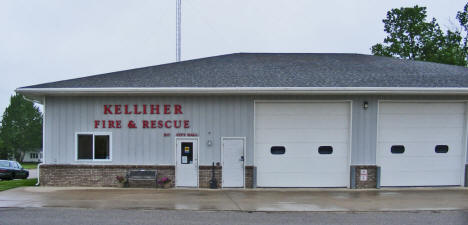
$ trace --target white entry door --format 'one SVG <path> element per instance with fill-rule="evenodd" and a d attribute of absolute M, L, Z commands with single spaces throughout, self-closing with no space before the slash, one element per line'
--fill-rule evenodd
<path fill-rule="evenodd" d="M 379 137 L 377 155 L 377 163 L 381 168 L 381 186 L 427 186 L 462 185 L 462 173 L 464 166 L 464 156 L 465 147 L 464 142 L 465 104 L 454 102 L 381 102 L 379 106 Z"/>
<path fill-rule="evenodd" d="M 244 187 L 244 138 L 223 138 L 222 142 L 223 148 L 223 154 L 222 177 L 223 181 L 221 182 L 223 187 Z"/>
<path fill-rule="evenodd" d="M 176 139 L 176 187 L 198 187 L 198 139 Z"/>

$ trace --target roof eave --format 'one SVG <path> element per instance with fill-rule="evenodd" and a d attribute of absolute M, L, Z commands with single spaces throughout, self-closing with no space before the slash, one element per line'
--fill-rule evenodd
<path fill-rule="evenodd" d="M 154 94 L 156 95 L 161 94 L 252 94 L 256 95 L 271 94 L 410 94 L 450 94 L 454 95 L 461 94 L 468 94 L 468 88 L 438 87 L 216 87 L 204 88 L 182 87 L 160 88 L 122 88 L 117 88 L 19 88 L 15 91 L 36 100 L 41 101 L 42 97 L 46 96 L 75 95 L 103 95 Z"/>

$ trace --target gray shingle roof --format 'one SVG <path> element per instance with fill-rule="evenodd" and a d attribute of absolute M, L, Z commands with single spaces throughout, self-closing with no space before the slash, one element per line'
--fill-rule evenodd
<path fill-rule="evenodd" d="M 194 88 L 201 87 L 213 88 L 220 87 L 456 87 L 468 87 L 468 68 L 435 63 L 396 59 L 384 57 L 356 54 L 320 54 L 298 53 L 238 53 L 141 68 L 109 73 L 24 87 L 37 89 L 48 88 L 103 88 L 126 87 L 131 88 L 146 87 L 151 88 L 190 87 Z"/>

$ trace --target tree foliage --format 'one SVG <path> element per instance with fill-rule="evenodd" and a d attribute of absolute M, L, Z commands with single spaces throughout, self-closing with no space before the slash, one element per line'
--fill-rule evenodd
<path fill-rule="evenodd" d="M 42 115 L 38 108 L 31 102 L 25 100 L 23 96 L 19 94 L 10 97 L 10 104 L 6 109 L 3 115 L 2 121 L 2 125 L 0 128 L 0 157 L 4 158 L 12 155 L 18 161 L 22 162 L 25 152 L 42 147 Z"/>
<path fill-rule="evenodd" d="M 374 55 L 388 56 L 397 58 L 417 60 L 436 62 L 455 65 L 467 66 L 467 58 L 468 54 L 467 47 L 467 38 L 462 35 L 461 31 L 456 30 L 452 31 L 443 32 L 435 18 L 427 21 L 426 8 L 417 6 L 412 7 L 393 9 L 388 12 L 386 17 L 383 21 L 384 25 L 384 31 L 388 34 L 382 43 L 372 46 L 371 50 Z M 462 11 L 458 12 L 457 18 L 466 33 L 468 26 L 467 4 Z"/>

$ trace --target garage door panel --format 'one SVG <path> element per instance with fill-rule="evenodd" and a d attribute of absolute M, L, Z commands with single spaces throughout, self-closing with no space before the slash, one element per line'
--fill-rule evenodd
<path fill-rule="evenodd" d="M 422 157 L 412 158 L 402 157 L 398 158 L 394 157 L 395 158 L 389 157 L 386 162 L 381 163 L 380 166 L 386 170 L 399 171 L 456 171 L 462 168 L 457 164 L 452 163 L 457 160 L 462 160 L 458 157 L 449 157 L 439 158 L 435 159 L 431 157 L 427 157 L 421 158 Z M 414 162 L 417 161 L 417 163 Z"/>
<path fill-rule="evenodd" d="M 431 171 L 423 172 L 425 171 L 402 172 L 398 172 L 392 171 L 387 173 L 382 170 L 381 175 L 389 177 L 389 178 L 381 181 L 381 186 L 435 186 L 460 185 L 460 178 L 457 173 L 453 172 L 448 174 L 446 171 L 439 172 L 435 171 Z M 414 178 L 417 177 L 417 179 Z"/>
<path fill-rule="evenodd" d="M 269 144 L 257 144 L 256 147 L 257 150 L 256 157 L 260 158 L 271 157 L 283 156 L 290 157 L 315 157 L 319 156 L 334 157 L 347 157 L 348 147 L 347 142 L 337 143 L 319 143 L 315 142 L 305 143 L 278 142 L 277 142 L 273 142 Z M 285 146 L 285 151 L 284 155 L 271 155 L 271 146 Z M 319 154 L 318 150 L 319 146 L 332 146 L 333 150 L 332 154 Z"/>
<path fill-rule="evenodd" d="M 446 185 L 460 185 L 464 162 L 463 157 L 465 149 L 464 144 L 465 103 L 439 103 L 435 102 L 417 103 L 407 103 L 384 102 L 379 105 L 379 135 L 377 161 L 381 169 L 381 186 L 423 186 Z M 402 145 L 406 148 L 403 154 L 391 154 L 391 145 Z M 435 145 L 446 145 L 450 148 L 447 153 L 435 153 Z"/>
<path fill-rule="evenodd" d="M 405 114 L 381 114 L 380 119 L 381 123 L 379 124 L 383 129 L 400 128 L 455 128 L 463 128 L 463 124 L 460 124 L 459 121 L 464 119 L 464 114 L 460 113 L 461 114 L 452 114 L 448 115 L 444 114 L 438 114 L 434 115 L 430 114 L 423 115 L 413 114 L 409 115 Z"/>
<path fill-rule="evenodd" d="M 326 169 L 328 171 L 343 172 L 342 164 L 347 162 L 347 158 L 342 157 L 328 158 L 324 157 L 320 160 L 316 160 L 303 158 L 293 158 L 285 160 L 278 157 L 277 158 L 273 157 L 268 159 L 264 164 L 264 166 L 257 168 L 257 172 L 280 172 L 303 173 L 308 173 L 312 171 L 321 171 L 325 170 L 324 164 L 328 165 Z"/>
<path fill-rule="evenodd" d="M 380 140 L 384 142 L 396 142 L 394 143 L 403 142 L 421 142 L 429 140 L 436 142 L 459 142 L 463 135 L 463 129 L 453 128 L 435 128 L 431 129 L 419 128 L 421 129 L 413 128 L 391 129 L 387 129 L 383 128 L 379 134 L 381 138 Z"/>
<path fill-rule="evenodd" d="M 313 173 L 305 173 L 301 174 L 293 173 L 278 173 L 258 173 L 257 184 L 262 187 L 291 187 L 291 184 L 294 184 L 294 187 L 336 187 L 343 186 L 343 180 L 349 179 L 349 177 L 340 172 L 340 173 L 321 172 Z M 318 176 L 321 179 L 317 179 Z"/>
<path fill-rule="evenodd" d="M 312 117 L 307 115 L 300 115 L 292 117 L 286 117 L 282 115 L 276 115 L 274 116 L 262 116 L 256 119 L 257 128 L 262 129 L 267 129 L 274 128 L 285 129 L 290 128 L 301 129 L 301 128 L 305 129 L 313 127 L 317 129 L 321 128 L 326 129 L 335 128 L 346 129 L 350 126 L 346 123 L 347 119 L 347 115 L 320 115 Z"/>
<path fill-rule="evenodd" d="M 349 181 L 348 161 L 349 141 L 350 104 L 346 102 L 322 103 L 299 102 L 301 103 L 256 103 L 255 130 L 255 162 L 257 169 L 257 185 L 261 187 L 342 187 L 347 185 Z M 333 146 L 333 154 L 318 154 L 318 146 Z M 271 146 L 285 146 L 285 154 L 275 155 L 271 154 Z"/>
<path fill-rule="evenodd" d="M 403 157 L 438 157 L 442 158 L 451 157 L 461 157 L 463 153 L 462 150 L 463 149 L 461 143 L 457 143 L 437 142 L 433 143 L 423 142 L 410 142 L 412 143 L 404 142 L 396 142 L 392 143 L 379 143 L 379 149 L 381 149 L 380 153 L 382 157 L 396 157 L 394 158 Z M 391 147 L 394 145 L 403 145 L 405 148 L 405 152 L 402 154 L 395 154 L 391 152 Z M 435 153 L 435 145 L 446 145 L 450 148 L 447 153 Z"/>
<path fill-rule="evenodd" d="M 258 143 L 268 143 L 272 141 L 285 142 L 298 142 L 306 140 L 311 141 L 321 141 L 330 143 L 335 141 L 342 142 L 346 142 L 349 138 L 347 134 L 348 129 L 257 129 L 256 139 Z"/>
<path fill-rule="evenodd" d="M 464 105 L 459 103 L 452 103 L 430 102 L 426 103 L 408 102 L 384 102 L 379 105 L 379 109 L 382 114 L 415 114 L 419 115 L 430 114 L 448 114 L 446 115 L 464 113 L 465 109 Z"/>

